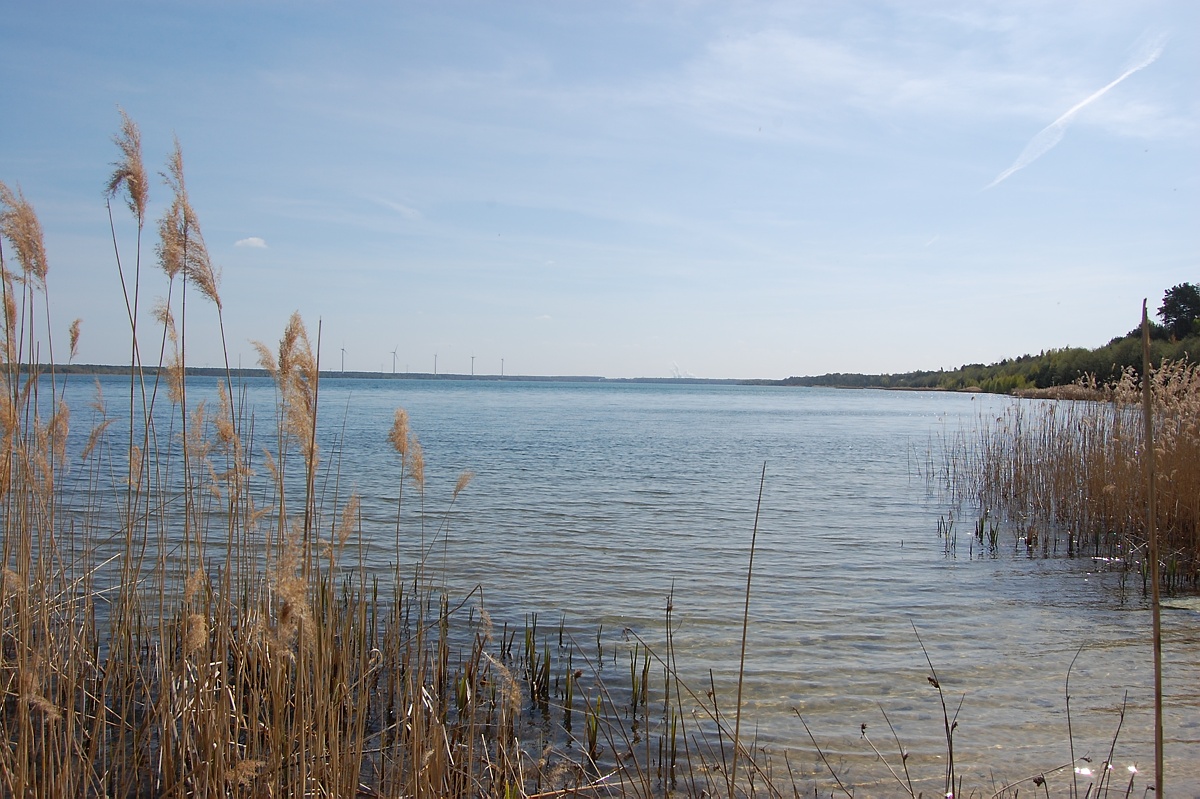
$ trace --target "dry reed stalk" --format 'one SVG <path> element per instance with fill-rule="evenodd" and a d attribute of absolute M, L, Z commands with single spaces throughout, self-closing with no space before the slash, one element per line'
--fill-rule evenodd
<path fill-rule="evenodd" d="M 747 572 L 742 625 L 737 690 L 735 705 L 735 721 L 733 741 L 733 760 L 730 772 L 729 789 L 730 799 L 734 799 L 737 780 L 737 773 L 742 715 L 742 702 L 745 666 L 745 659 L 749 621 L 750 596 L 759 519 L 763 490 L 765 483 L 766 463 L 764 462 L 761 476 L 752 534 Z"/>
<path fill-rule="evenodd" d="M 946 467 L 946 480 L 983 512 L 1004 520 L 1028 549 L 1047 553 L 1061 541 L 1069 554 L 1086 554 L 1122 562 L 1128 570 L 1149 572 L 1147 509 L 1149 498 L 1143 463 L 1146 433 L 1140 409 L 1143 386 L 1149 390 L 1153 409 L 1152 433 L 1156 462 L 1156 525 L 1162 552 L 1157 560 L 1166 566 L 1159 583 L 1168 591 L 1200 584 L 1200 369 L 1193 365 L 1170 362 L 1149 371 L 1146 382 L 1130 371 L 1107 389 L 1105 402 L 1017 402 L 996 419 L 980 420 L 974 440 L 962 439 L 955 446 L 954 466 Z"/>
<path fill-rule="evenodd" d="M 1154 687 L 1155 763 L 1155 786 L 1156 796 L 1163 796 L 1164 764 L 1163 760 L 1162 643 L 1160 608 L 1160 556 L 1157 520 L 1157 455 L 1155 433 L 1154 404 L 1149 380 L 1144 380 L 1142 395 L 1142 409 L 1144 424 L 1144 458 L 1146 477 L 1146 495 L 1147 532 L 1150 566 Z M 1142 325 L 1143 374 L 1150 375 L 1150 339 L 1147 307 L 1144 299 L 1142 313 Z"/>

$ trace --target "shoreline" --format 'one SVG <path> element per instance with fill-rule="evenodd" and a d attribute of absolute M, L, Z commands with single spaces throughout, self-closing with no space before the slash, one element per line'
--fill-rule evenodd
<path fill-rule="evenodd" d="M 603 383 L 764 386 L 790 388 L 829 388 L 843 390 L 874 390 L 911 392 L 988 393 L 978 386 L 953 389 L 943 387 L 824 384 L 805 382 L 816 378 L 712 378 L 690 377 L 609 377 L 590 375 L 516 375 L 409 372 L 401 373 L 349 370 L 323 370 L 319 373 L 322 380 L 335 379 L 440 381 Z M 128 365 L 71 364 L 53 367 L 53 373 L 61 375 L 129 375 L 132 370 Z M 186 376 L 224 378 L 227 373 L 225 367 L 190 366 L 185 369 Z M 256 367 L 230 367 L 228 374 L 233 377 L 271 378 L 265 369 Z M 156 375 L 167 367 L 145 366 L 141 370 L 148 375 Z M 50 365 L 38 365 L 35 369 L 43 375 L 52 372 Z M 26 375 L 32 370 L 28 365 L 22 365 L 21 372 Z"/>

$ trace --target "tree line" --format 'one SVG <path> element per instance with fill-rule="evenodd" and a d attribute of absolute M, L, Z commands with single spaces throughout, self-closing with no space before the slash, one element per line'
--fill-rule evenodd
<path fill-rule="evenodd" d="M 837 373 L 805 377 L 790 377 L 781 382 L 785 385 L 959 390 L 976 389 L 992 393 L 1003 393 L 1067 385 L 1093 376 L 1099 384 L 1116 380 L 1126 368 L 1140 373 L 1142 361 L 1140 326 L 1096 349 L 1069 347 L 1044 350 L 1036 355 L 1028 354 L 990 364 L 965 364 L 957 369 L 873 375 Z M 1182 283 L 1167 290 L 1157 313 L 1160 322 L 1150 322 L 1152 364 L 1158 365 L 1164 361 L 1193 360 L 1195 353 L 1200 352 L 1200 288 L 1190 283 Z"/>

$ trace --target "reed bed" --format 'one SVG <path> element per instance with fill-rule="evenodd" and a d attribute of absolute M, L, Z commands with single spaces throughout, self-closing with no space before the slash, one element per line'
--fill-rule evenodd
<path fill-rule="evenodd" d="M 108 197 L 126 206 L 137 228 L 132 242 L 122 242 L 112 222 L 114 257 L 130 327 L 128 391 L 119 398 L 96 396 L 86 436 L 71 437 L 67 392 L 87 390 L 58 373 L 46 251 L 38 218 L 21 193 L 0 182 L 0 285 L 4 315 L 0 344 L 0 518 L 3 562 L 0 575 L 0 795 L 16 797 L 299 797 L 793 796 L 846 789 L 833 771 L 823 780 L 741 737 L 741 700 L 685 683 L 676 662 L 672 600 L 664 608 L 664 633 L 656 643 L 628 634 L 579 641 L 562 620 L 549 628 L 532 615 L 519 626 L 492 622 L 479 589 L 452 599 L 427 564 L 439 543 L 423 512 L 424 456 L 403 409 L 380 434 L 394 449 L 395 522 L 386 530 L 364 529 L 359 499 L 347 490 L 339 459 L 319 447 L 320 341 L 295 314 L 276 345 L 256 344 L 261 365 L 275 380 L 275 406 L 267 419 L 253 417 L 228 366 L 214 400 L 188 396 L 188 316 L 214 313 L 226 353 L 220 287 L 186 188 L 182 154 L 177 142 L 163 174 L 170 198 L 156 226 L 155 270 L 142 269 L 150 182 L 136 125 L 123 114 Z M 1041 493 L 1046 476 L 1020 410 L 1011 419 L 1020 436 L 987 435 L 982 463 L 996 470 L 970 478 L 981 500 L 1019 503 Z M 1138 522 L 1115 499 L 1137 490 L 1121 458 L 1090 479 L 1102 501 L 1081 506 L 1121 535 L 1132 535 Z M 1066 427 L 1136 448 L 1137 427 L 1124 404 L 1114 400 L 1109 415 L 1082 416 Z M 420 556 L 382 575 L 365 567 L 361 543 L 391 536 L 398 546 L 419 542 Z M 963 791 L 953 766 L 953 727 L 930 659 L 930 680 L 942 698 L 948 767 L 933 779 L 947 793 Z M 1196 373 L 1180 368 L 1159 378 L 1164 393 L 1194 407 Z M 902 743 L 895 738 L 904 777 L 887 765 L 902 795 L 916 795 Z M 1181 482 L 1175 513 L 1194 527 L 1195 507 Z M 1164 419 L 1163 443 L 1195 440 L 1195 426 L 1180 423 L 1173 439 Z M 1028 506 L 1062 525 L 1065 502 Z M 142 322 L 151 283 L 159 293 L 150 329 Z M 74 357 L 83 326 L 69 324 L 67 362 Z M 982 792 L 976 795 L 1015 796 L 1023 782 Z M 1171 480 L 1190 463 L 1160 460 Z M 460 476 L 450 502 L 470 486 L 470 473 Z M 1046 447 L 1057 439 L 1045 431 L 1035 441 Z"/>
<path fill-rule="evenodd" d="M 338 461 L 319 448 L 320 342 L 295 314 L 275 347 L 256 343 L 260 364 L 274 378 L 276 403 L 270 419 L 252 417 L 227 366 L 215 401 L 189 397 L 186 377 L 189 316 L 215 314 L 225 350 L 220 286 L 189 197 L 178 142 L 162 173 L 170 198 L 156 226 L 155 270 L 143 269 L 149 188 L 138 128 L 124 113 L 107 195 L 127 207 L 137 227 L 133 242 L 122 242 L 112 223 L 114 254 L 130 328 L 128 392 L 118 400 L 97 395 L 87 440 L 71 439 L 67 392 L 88 390 L 57 373 L 48 262 L 39 219 L 20 191 L 0 182 L 0 277 L 4 312 L 0 358 L 0 522 L 3 534 L 0 613 L 0 794 L 13 797 L 264 796 L 492 796 L 713 794 L 778 795 L 769 776 L 731 735 L 715 694 L 698 696 L 676 679 L 670 644 L 660 653 L 641 641 L 607 651 L 598 632 L 594 658 L 559 626 L 557 637 L 531 617 L 520 631 L 493 625 L 478 590 L 452 602 L 426 567 L 437 535 L 426 537 L 425 514 L 405 509 L 424 493 L 424 455 L 402 409 L 385 435 L 395 449 L 395 530 L 363 531 L 358 498 L 346 492 Z M 359 546 L 365 536 L 388 535 L 422 546 L 415 564 L 395 563 L 386 579 L 365 569 Z M 621 653 L 629 656 L 629 682 L 599 679 L 607 656 L 616 675 Z M 151 329 L 141 322 L 152 277 L 159 293 Z M 79 320 L 69 326 L 70 361 L 82 335 Z M 468 487 L 470 474 L 460 476 L 452 497 Z"/>
<path fill-rule="evenodd" d="M 1093 400 L 1016 402 L 995 418 L 981 418 L 975 432 L 963 435 L 950 449 L 941 470 L 951 494 L 979 508 L 976 539 L 996 547 L 996 527 L 1003 522 L 1012 528 L 1016 544 L 1032 552 L 1084 555 L 1104 559 L 1148 578 L 1147 489 L 1141 378 L 1130 369 L 1116 383 L 1098 388 L 1094 383 L 1080 386 L 1080 395 L 1101 397 Z M 1169 362 L 1149 372 L 1157 479 L 1157 518 L 1162 586 L 1167 590 L 1196 590 L 1200 583 L 1200 367 L 1184 362 Z"/>

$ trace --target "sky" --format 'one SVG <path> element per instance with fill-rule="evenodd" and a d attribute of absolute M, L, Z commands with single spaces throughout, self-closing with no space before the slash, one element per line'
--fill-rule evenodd
<path fill-rule="evenodd" d="M 373 371 L 632 377 L 778 378 L 834 372 L 890 373 L 988 363 L 1053 347 L 1101 345 L 1139 324 L 1143 297 L 1154 312 L 1169 286 L 1200 279 L 1200 5 L 1190 0 L 912 2 L 703 2 L 300 2 L 20 2 L 0 0 L 0 180 L 23 193 L 42 219 L 49 259 L 50 334 L 61 354 L 71 319 L 82 319 L 77 363 L 128 363 L 130 331 L 115 253 L 131 281 L 137 252 L 137 228 L 123 202 L 113 201 L 116 252 L 105 199 L 123 109 L 140 127 L 146 169 L 157 175 L 179 139 L 191 201 L 219 277 L 226 346 L 232 365 L 256 366 L 255 339 L 274 347 L 294 310 L 320 340 L 322 368 Z M 155 256 L 155 229 L 171 193 L 156 181 L 142 246 L 140 336 L 153 327 L 152 298 L 166 299 L 168 284 Z M 194 295 L 184 333 L 191 366 L 224 363 L 215 307 Z"/>

